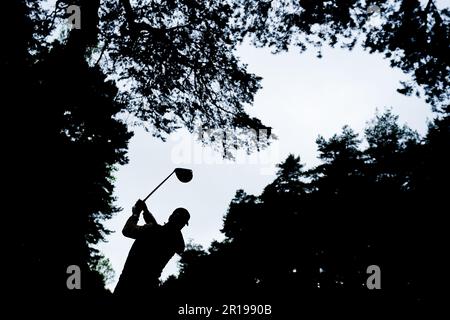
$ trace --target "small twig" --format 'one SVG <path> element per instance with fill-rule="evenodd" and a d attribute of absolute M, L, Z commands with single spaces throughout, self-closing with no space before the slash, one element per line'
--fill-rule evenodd
<path fill-rule="evenodd" d="M 107 40 L 104 45 L 101 52 L 99 57 L 96 62 L 94 66 L 97 67 L 104 54 L 104 53 L 109 45 L 109 41 Z"/>

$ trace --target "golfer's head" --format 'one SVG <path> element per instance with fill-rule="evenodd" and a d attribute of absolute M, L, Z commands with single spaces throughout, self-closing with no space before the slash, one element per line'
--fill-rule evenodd
<path fill-rule="evenodd" d="M 184 208 L 177 208 L 171 215 L 169 218 L 169 223 L 175 226 L 180 229 L 183 228 L 186 224 L 187 226 L 190 218 L 190 215 L 188 211 Z"/>

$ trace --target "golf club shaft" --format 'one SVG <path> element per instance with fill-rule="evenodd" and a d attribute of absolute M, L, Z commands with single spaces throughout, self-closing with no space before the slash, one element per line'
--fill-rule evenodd
<path fill-rule="evenodd" d="M 175 170 L 171 172 L 157 187 L 146 196 L 143 200 L 144 202 L 159 188 L 164 182 L 168 180 L 175 171 Z"/>

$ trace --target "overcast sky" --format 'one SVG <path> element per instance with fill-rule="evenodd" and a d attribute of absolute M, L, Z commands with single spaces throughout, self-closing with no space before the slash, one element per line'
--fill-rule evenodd
<path fill-rule="evenodd" d="M 116 175 L 117 179 L 116 187 L 117 205 L 125 209 L 105 224 L 116 232 L 108 237 L 108 242 L 98 246 L 109 259 L 116 273 L 116 280 L 108 287 L 113 288 L 119 276 L 133 240 L 122 237 L 121 230 L 131 211 L 131 207 L 138 198 L 143 198 L 176 167 L 186 167 L 194 169 L 194 178 L 189 184 L 183 184 L 174 177 L 167 181 L 147 202 L 149 208 L 159 223 L 165 223 L 171 212 L 178 207 L 186 207 L 191 213 L 190 225 L 183 230 L 184 237 L 207 248 L 211 240 L 221 240 L 222 218 L 237 189 L 241 188 L 251 194 L 260 194 L 263 188 L 274 179 L 275 165 L 285 159 L 289 153 L 300 155 L 303 163 L 310 167 L 318 163 L 315 140 L 319 134 L 328 137 L 339 132 L 346 123 L 361 134 L 369 119 L 374 117 L 377 108 L 382 111 L 386 107 L 392 107 L 394 112 L 400 116 L 400 122 L 405 123 L 422 134 L 426 132 L 427 121 L 432 119 L 430 108 L 423 100 L 415 97 L 406 97 L 396 92 L 400 80 L 409 79 L 399 70 L 391 69 L 388 62 L 378 55 L 371 55 L 359 49 L 350 52 L 339 49 L 327 49 L 323 51 L 323 59 L 317 59 L 314 49 L 302 54 L 294 51 L 273 56 L 268 49 L 257 49 L 245 44 L 238 51 L 241 61 L 248 64 L 250 71 L 262 77 L 263 88 L 258 92 L 253 106 L 249 107 L 248 111 L 259 118 L 267 125 L 271 126 L 279 139 L 265 151 L 242 159 L 237 163 L 225 163 L 210 147 L 201 147 L 194 138 L 183 130 L 173 135 L 164 143 L 138 128 L 129 145 L 129 164 L 120 168 Z M 177 272 L 175 257 L 164 270 L 163 277 Z"/>

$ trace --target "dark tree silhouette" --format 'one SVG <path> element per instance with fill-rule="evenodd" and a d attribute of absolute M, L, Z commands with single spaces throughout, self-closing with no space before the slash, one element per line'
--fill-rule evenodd
<path fill-rule="evenodd" d="M 77 48 L 89 49 L 87 59 L 102 67 L 103 71 L 114 78 L 122 89 L 119 95 L 120 100 L 126 102 L 127 108 L 152 134 L 165 140 L 168 134 L 181 127 L 185 127 L 191 132 L 200 133 L 204 130 L 229 129 L 228 137 L 219 142 L 210 135 L 198 135 L 202 140 L 223 150 L 225 156 L 231 156 L 236 147 L 246 148 L 249 152 L 268 145 L 270 139 L 258 139 L 254 131 L 267 128 L 258 119 L 250 117 L 243 108 L 252 103 L 254 95 L 260 87 L 259 77 L 249 73 L 233 52 L 239 42 L 231 23 L 232 7 L 224 1 L 153 1 L 133 2 L 126 0 L 115 1 L 59 0 L 55 9 L 49 12 L 36 9 L 44 30 L 48 33 L 64 23 L 67 17 L 66 8 L 70 5 L 79 5 L 83 16 L 81 30 L 72 30 L 69 35 L 76 33 L 78 38 Z"/>
<path fill-rule="evenodd" d="M 12 224 L 19 227 L 12 230 L 11 238 L 13 255 L 10 261 L 13 291 L 22 301 L 42 301 L 52 303 L 51 297 L 90 295 L 104 295 L 104 275 L 98 272 L 107 262 L 92 246 L 102 240 L 108 232 L 101 223 L 119 210 L 113 204 L 114 172 L 116 166 L 127 162 L 126 154 L 127 144 L 131 134 L 117 115 L 125 109 L 125 105 L 116 99 L 117 89 L 112 81 L 108 81 L 98 66 L 89 66 L 79 45 L 78 37 L 74 32 L 64 44 L 55 40 L 49 48 L 39 47 L 39 52 L 35 51 L 38 45 L 40 25 L 34 21 L 34 8 L 25 1 L 8 2 L 8 15 L 1 31 L 17 27 L 18 32 L 6 37 L 7 42 L 2 54 L 2 64 L 5 80 L 5 102 L 8 118 L 15 119 L 14 138 L 7 147 L 11 155 L 10 166 L 16 174 L 9 181 L 8 200 L 14 213 Z M 66 285 L 67 269 L 71 264 L 81 267 L 82 291 L 69 291 Z"/>
<path fill-rule="evenodd" d="M 365 132 L 366 148 L 361 149 L 361 140 L 350 128 L 344 127 L 342 133 L 327 139 L 319 137 L 317 141 L 321 164 L 305 172 L 299 158 L 291 155 L 280 165 L 276 179 L 266 187 L 260 196 L 247 195 L 243 190 L 238 190 L 224 218 L 223 231 L 226 240 L 213 243 L 207 251 L 195 245 L 185 252 L 180 262 L 180 275 L 167 280 L 164 287 L 173 294 L 189 292 L 192 287 L 199 288 L 199 298 L 218 302 L 232 298 L 250 303 L 253 297 L 274 302 L 287 301 L 283 306 L 289 308 L 294 303 L 306 302 L 316 306 L 353 302 L 361 307 L 375 306 L 380 308 L 427 305 L 433 301 L 433 290 L 440 280 L 435 270 L 441 263 L 444 238 L 442 208 L 445 204 L 444 193 L 448 194 L 449 188 L 442 179 L 449 175 L 448 159 L 449 135 L 449 113 L 444 113 L 431 123 L 427 136 L 423 138 L 406 126 L 399 126 L 397 117 L 389 109 L 369 122 Z M 378 295 L 366 289 L 367 269 L 371 265 L 379 265 L 382 271 L 382 293 Z"/>

